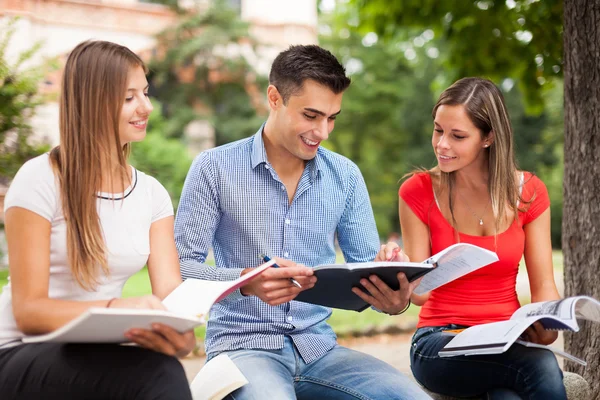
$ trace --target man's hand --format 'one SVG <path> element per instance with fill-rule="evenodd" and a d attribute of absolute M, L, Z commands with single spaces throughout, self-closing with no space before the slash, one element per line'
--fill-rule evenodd
<path fill-rule="evenodd" d="M 550 345 L 557 339 L 558 335 L 557 331 L 550 330 L 546 330 L 540 322 L 536 320 L 536 322 L 526 329 L 525 331 L 521 336 L 523 340 L 534 343 L 546 345 Z"/>
<path fill-rule="evenodd" d="M 286 259 L 275 258 L 277 263 L 282 268 L 269 268 L 263 272 L 257 277 L 241 288 L 241 293 L 246 296 L 253 295 L 259 298 L 266 303 L 273 306 L 285 303 L 292 300 L 303 290 L 309 289 L 313 287 L 316 281 L 316 277 L 314 277 L 312 268 L 305 267 Z M 293 278 L 303 287 L 298 289 L 289 279 Z M 252 268 L 243 270 L 242 275 L 252 270 Z"/>
<path fill-rule="evenodd" d="M 420 283 L 420 279 L 414 281 L 409 283 L 404 273 L 400 272 L 397 276 L 399 283 L 399 290 L 394 291 L 388 285 L 375 275 L 371 275 L 368 280 L 363 278 L 360 282 L 368 293 L 358 288 L 353 288 L 352 291 L 362 299 L 379 310 L 391 315 L 396 315 L 406 308 L 409 302 L 411 294 L 416 287 Z M 382 246 L 374 261 L 409 261 L 408 257 L 403 253 L 398 244 L 391 242 Z"/>

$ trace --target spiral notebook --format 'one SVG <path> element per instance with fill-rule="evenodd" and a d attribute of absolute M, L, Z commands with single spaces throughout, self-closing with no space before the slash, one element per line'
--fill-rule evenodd
<path fill-rule="evenodd" d="M 594 322 L 600 322 L 600 301 L 587 296 L 573 296 L 565 299 L 527 304 L 515 311 L 509 320 L 472 326 L 460 332 L 447 331 L 447 334 L 457 335 L 437 354 L 442 357 L 469 355 L 499 354 L 504 352 L 516 342 L 522 346 L 546 348 L 561 356 L 586 366 L 585 361 L 552 347 L 528 342 L 521 340 L 521 336 L 526 329 L 535 322 L 539 321 L 545 329 L 554 330 L 567 330 L 575 332 L 579 331 L 578 319 L 588 320 Z"/>

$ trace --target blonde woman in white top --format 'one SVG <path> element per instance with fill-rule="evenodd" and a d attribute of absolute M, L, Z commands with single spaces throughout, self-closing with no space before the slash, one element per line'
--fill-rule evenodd
<path fill-rule="evenodd" d="M 48 153 L 28 161 L 18 172 L 7 194 L 5 202 L 5 224 L 9 256 L 10 282 L 0 295 L 0 399 L 38 398 L 53 399 L 191 399 L 185 373 L 177 358 L 185 355 L 193 349 L 195 339 L 192 331 L 181 334 L 166 326 L 157 325 L 153 330 L 132 329 L 125 335 L 138 346 L 123 346 L 111 344 L 63 344 L 57 343 L 23 344 L 20 339 L 25 335 L 48 333 L 55 330 L 92 307 L 150 308 L 163 309 L 161 300 L 182 281 L 173 236 L 173 212 L 168 193 L 159 182 L 126 164 L 130 143 L 143 140 L 152 106 L 148 98 L 148 85 L 144 63 L 127 48 L 108 42 L 90 41 L 79 44 L 69 55 L 64 71 L 60 107 L 60 145 Z M 148 268 L 153 295 L 121 299 L 124 282 L 146 264 Z"/>

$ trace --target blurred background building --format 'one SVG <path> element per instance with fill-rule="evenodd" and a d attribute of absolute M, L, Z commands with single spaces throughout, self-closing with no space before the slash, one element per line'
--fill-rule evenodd
<path fill-rule="evenodd" d="M 142 0 L 0 0 L 0 24 L 18 16 L 16 31 L 8 45 L 6 52 L 8 60 L 16 60 L 23 51 L 41 40 L 43 45 L 27 63 L 32 64 L 41 63 L 50 58 L 58 59 L 58 68 L 46 75 L 38 91 L 46 96 L 44 103 L 38 106 L 30 123 L 34 132 L 29 139 L 35 142 L 56 145 L 59 140 L 58 117 L 58 95 L 63 66 L 69 51 L 82 41 L 91 39 L 112 41 L 126 46 L 139 55 L 147 62 L 157 53 L 157 34 L 169 27 L 175 25 L 180 17 L 172 8 L 158 1 Z M 282 50 L 293 44 L 308 44 L 317 42 L 317 0 L 225 0 L 226 4 L 237 11 L 241 19 L 249 24 L 250 35 L 261 45 L 257 56 L 248 61 L 257 72 L 266 76 L 273 58 Z M 187 125 L 184 131 L 185 141 L 190 153 L 195 154 L 204 149 L 215 146 L 214 128 L 208 120 L 194 120 Z M 184 9 L 207 10 L 211 5 L 211 0 L 179 0 L 178 5 Z M 7 186 L 0 181 L 0 223 L 3 219 L 3 201 Z"/>
<path fill-rule="evenodd" d="M 0 19 L 19 16 L 17 31 L 7 53 L 16 55 L 36 41 L 43 41 L 43 47 L 35 56 L 34 60 L 40 61 L 45 58 L 56 57 L 63 63 L 69 51 L 82 41 L 92 39 L 112 41 L 126 46 L 148 61 L 156 47 L 155 35 L 176 22 L 177 16 L 167 5 L 141 0 L 0 0 Z M 317 43 L 317 0 L 228 0 L 229 5 L 239 10 L 241 18 L 250 23 L 250 33 L 264 46 L 260 52 L 261 59 L 253 60 L 257 71 L 267 74 L 270 63 L 277 53 L 291 44 Z M 58 144 L 58 104 L 56 99 L 38 107 L 32 124 L 36 139 L 46 141 L 52 145 Z M 58 93 L 62 70 L 57 70 L 47 77 L 41 89 L 42 93 Z M 179 0 L 181 8 L 196 6 L 207 9 L 210 5 L 210 0 Z M 198 122 L 190 126 L 191 135 L 204 135 L 197 129 L 211 129 L 205 124 Z M 204 141 L 204 146 L 211 146 Z"/>

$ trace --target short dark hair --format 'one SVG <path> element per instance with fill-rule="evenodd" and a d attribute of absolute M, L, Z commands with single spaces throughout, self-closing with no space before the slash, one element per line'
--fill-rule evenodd
<path fill-rule="evenodd" d="M 329 88 L 336 94 L 340 93 L 347 89 L 350 84 L 350 78 L 346 77 L 345 69 L 331 52 L 316 45 L 292 45 L 286 50 L 280 53 L 275 59 L 272 65 L 269 77 L 269 83 L 275 86 L 281 95 L 285 104 L 291 95 L 298 93 L 302 89 L 304 81 L 308 80 L 312 80 Z"/>

